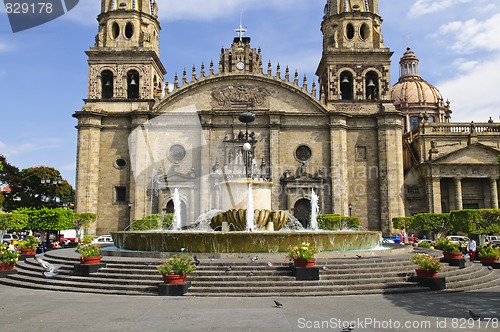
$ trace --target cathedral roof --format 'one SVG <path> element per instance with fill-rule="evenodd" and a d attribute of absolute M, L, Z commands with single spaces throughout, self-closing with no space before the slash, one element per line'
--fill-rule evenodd
<path fill-rule="evenodd" d="M 393 99 L 396 106 L 403 104 L 436 105 L 442 105 L 443 101 L 443 98 L 439 90 L 434 86 L 423 79 L 420 75 L 418 69 L 418 58 L 410 48 L 407 49 L 400 61 L 400 77 L 398 83 L 393 86 L 391 90 L 392 99 Z"/>

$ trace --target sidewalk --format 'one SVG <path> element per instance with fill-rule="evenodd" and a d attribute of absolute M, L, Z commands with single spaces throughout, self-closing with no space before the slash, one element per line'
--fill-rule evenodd
<path fill-rule="evenodd" d="M 119 296 L 53 292 L 16 288 L 0 285 L 0 331 L 7 331 L 129 331 L 308 331 L 342 331 L 342 324 L 355 323 L 356 331 L 498 331 L 500 327 L 500 286 L 490 289 L 471 292 L 443 293 L 423 293 L 400 295 L 377 295 L 334 297 L 258 298 L 227 298 L 135 296 Z M 469 309 L 483 316 L 481 321 L 469 320 Z M 275 308 L 273 300 L 283 303 L 283 308 Z"/>

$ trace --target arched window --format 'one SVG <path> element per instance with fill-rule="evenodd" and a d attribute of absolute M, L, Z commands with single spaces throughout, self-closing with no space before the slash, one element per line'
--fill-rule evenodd
<path fill-rule="evenodd" d="M 377 73 L 373 71 L 371 71 L 366 74 L 365 83 L 365 99 L 370 100 L 375 100 L 379 99 L 379 79 Z"/>
<path fill-rule="evenodd" d="M 139 75 L 137 71 L 133 70 L 132 70 L 127 73 L 127 98 L 130 99 L 138 99 L 139 97 Z"/>
<path fill-rule="evenodd" d="M 353 77 L 352 73 L 348 71 L 345 71 L 341 73 L 340 78 L 340 99 L 345 100 L 351 100 L 354 98 L 353 89 Z"/>
<path fill-rule="evenodd" d="M 410 119 L 410 124 L 411 130 L 414 130 L 418 128 L 420 120 L 419 121 L 419 116 L 411 116 Z"/>
<path fill-rule="evenodd" d="M 104 70 L 101 74 L 101 83 L 102 99 L 109 99 L 113 98 L 114 84 L 113 78 L 113 74 L 112 72 L 108 70 Z"/>

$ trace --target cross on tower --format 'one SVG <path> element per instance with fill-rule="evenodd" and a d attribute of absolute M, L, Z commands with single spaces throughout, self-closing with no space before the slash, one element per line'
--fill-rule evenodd
<path fill-rule="evenodd" d="M 242 13 L 240 19 L 240 24 L 239 28 L 235 29 L 235 32 L 237 32 L 239 36 L 240 42 L 242 42 L 243 35 L 246 31 L 247 33 L 247 29 L 242 26 Z"/>

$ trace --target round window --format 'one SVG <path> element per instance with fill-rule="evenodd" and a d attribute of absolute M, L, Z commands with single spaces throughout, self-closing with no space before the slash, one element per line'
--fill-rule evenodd
<path fill-rule="evenodd" d="M 182 161 L 185 158 L 186 152 L 183 146 L 178 144 L 174 144 L 176 145 L 172 145 L 169 150 L 169 155 L 170 159 L 176 162 Z"/>
<path fill-rule="evenodd" d="M 118 38 L 120 32 L 120 28 L 118 24 L 119 23 L 114 22 L 112 25 L 112 38 L 114 39 Z"/>
<path fill-rule="evenodd" d="M 129 39 L 133 36 L 134 31 L 134 27 L 133 23 L 129 22 L 128 22 L 125 27 L 125 37 Z"/>
<path fill-rule="evenodd" d="M 121 169 L 125 167 L 127 164 L 126 160 L 122 159 L 117 159 L 114 164 L 115 168 Z"/>
<path fill-rule="evenodd" d="M 308 146 L 304 145 L 300 145 L 296 150 L 295 154 L 296 158 L 300 161 L 306 161 L 310 159 L 312 155 L 312 151 L 311 150 Z"/>
<path fill-rule="evenodd" d="M 355 34 L 355 30 L 353 24 L 349 23 L 348 25 L 347 23 L 346 32 L 347 37 L 349 40 L 353 39 Z"/>

